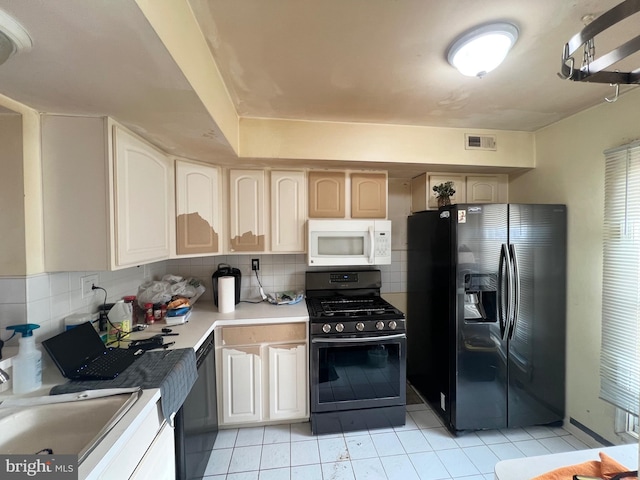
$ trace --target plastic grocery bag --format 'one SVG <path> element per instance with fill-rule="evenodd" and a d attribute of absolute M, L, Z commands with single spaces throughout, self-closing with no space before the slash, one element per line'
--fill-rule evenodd
<path fill-rule="evenodd" d="M 189 299 L 189 302 L 192 306 L 205 291 L 205 288 L 201 281 L 192 277 L 185 279 L 182 277 L 168 274 L 163 277 L 161 281 L 149 281 L 140 285 L 138 289 L 137 301 L 142 309 L 145 303 L 160 304 L 166 304 L 175 299 L 181 297 Z"/>

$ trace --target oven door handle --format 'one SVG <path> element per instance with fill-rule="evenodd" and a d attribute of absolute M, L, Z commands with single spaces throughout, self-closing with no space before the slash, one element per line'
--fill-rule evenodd
<path fill-rule="evenodd" d="M 333 343 L 337 344 L 342 343 L 369 343 L 373 341 L 380 341 L 393 340 L 397 339 L 406 338 L 406 334 L 402 333 L 403 334 L 398 334 L 382 336 L 368 337 L 344 338 L 315 338 L 311 339 L 311 343 Z"/>

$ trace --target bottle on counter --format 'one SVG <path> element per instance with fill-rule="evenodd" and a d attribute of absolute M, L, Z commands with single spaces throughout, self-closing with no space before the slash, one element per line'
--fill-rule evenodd
<path fill-rule="evenodd" d="M 132 295 L 128 296 L 124 296 L 123 299 L 125 303 L 131 304 L 132 312 L 131 323 L 131 327 L 135 326 L 138 322 L 139 316 L 139 307 L 136 301 L 136 296 Z"/>
<path fill-rule="evenodd" d="M 42 354 L 35 346 L 35 338 L 32 331 L 41 327 L 37 324 L 22 324 L 18 325 L 6 326 L 7 330 L 13 330 L 22 334 L 22 336 L 19 340 L 19 349 L 18 353 L 13 359 L 13 393 L 18 394 L 27 393 L 35 390 L 41 387 L 42 383 Z"/>
<path fill-rule="evenodd" d="M 145 322 L 148 324 L 153 324 L 155 320 L 154 321 L 153 304 L 151 303 L 146 303 L 145 306 Z"/>
<path fill-rule="evenodd" d="M 162 315 L 161 304 L 157 303 L 153 305 L 153 317 L 155 322 L 158 322 L 162 320 Z"/>

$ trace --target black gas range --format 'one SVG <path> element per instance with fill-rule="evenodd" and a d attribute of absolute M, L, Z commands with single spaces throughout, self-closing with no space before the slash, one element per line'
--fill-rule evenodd
<path fill-rule="evenodd" d="M 311 416 L 312 433 L 317 434 L 400 426 L 405 424 L 406 344 L 405 315 L 380 296 L 381 272 L 377 270 L 354 271 L 306 272 L 306 299 L 310 320 L 310 344 Z"/>
<path fill-rule="evenodd" d="M 399 310 L 380 296 L 381 282 L 381 274 L 379 270 L 367 270 L 363 271 L 315 272 L 306 272 L 306 301 L 311 323 L 311 335 L 353 335 L 357 336 L 382 335 L 392 332 L 405 333 L 405 315 Z"/>

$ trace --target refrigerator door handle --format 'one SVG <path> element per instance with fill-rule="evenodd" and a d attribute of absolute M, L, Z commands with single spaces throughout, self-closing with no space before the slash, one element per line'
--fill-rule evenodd
<path fill-rule="evenodd" d="M 511 264 L 508 246 L 506 244 L 502 244 L 500 254 L 498 276 L 498 316 L 501 336 L 503 340 L 506 340 L 509 331 L 508 326 L 510 318 L 511 294 L 512 287 L 511 272 L 510 264 Z M 506 293 L 504 286 L 504 276 L 506 273 Z"/>
<path fill-rule="evenodd" d="M 510 244 L 509 249 L 511 254 L 511 258 L 513 275 L 514 292 L 513 293 L 513 310 L 511 323 L 509 330 L 508 338 L 512 339 L 516 328 L 519 315 L 520 303 L 520 278 L 518 261 L 515 244 Z"/>

